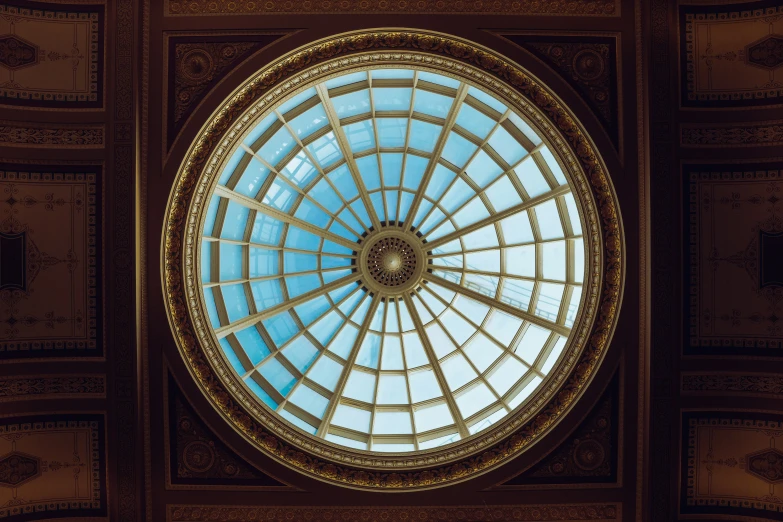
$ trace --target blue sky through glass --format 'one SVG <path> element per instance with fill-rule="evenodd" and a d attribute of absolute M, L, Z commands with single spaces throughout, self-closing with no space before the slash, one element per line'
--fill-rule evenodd
<path fill-rule="evenodd" d="M 381 452 L 404 452 L 428 449 L 461 440 L 496 423 L 530 398 L 557 364 L 578 316 L 586 265 L 579 206 L 570 189 L 565 170 L 532 124 L 491 94 L 447 76 L 413 69 L 388 68 L 342 75 L 292 96 L 258 122 L 223 166 L 205 218 L 201 252 L 201 275 L 207 314 L 228 362 L 253 395 L 296 427 L 341 446 Z M 417 290 L 402 295 L 373 295 L 363 282 L 358 262 L 364 237 L 379 228 L 392 228 L 422 243 L 428 269 Z"/>

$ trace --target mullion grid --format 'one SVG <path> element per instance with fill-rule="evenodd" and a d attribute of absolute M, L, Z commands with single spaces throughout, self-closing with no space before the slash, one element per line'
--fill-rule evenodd
<path fill-rule="evenodd" d="M 489 140 L 500 125 L 511 113 L 509 108 L 495 123 L 486 137 L 478 143 L 470 139 L 471 142 L 478 145 L 476 149 L 466 161 L 462 168 L 457 168 L 447 161 L 440 159 L 437 160 L 440 164 L 451 170 L 456 174 L 454 178 L 445 189 L 436 203 L 419 222 L 424 224 L 437 207 L 447 216 L 439 222 L 432 225 L 428 233 L 423 235 L 425 239 L 435 230 L 447 220 L 451 220 L 453 215 L 457 213 L 468 204 L 479 194 L 484 192 L 488 188 L 498 179 L 504 175 L 503 165 L 499 165 L 503 171 L 495 178 L 486 184 L 486 188 L 482 189 L 466 174 L 467 168 L 479 153 L 484 150 L 484 146 L 488 145 Z M 440 204 L 444 197 L 460 178 L 476 193 L 451 213 L 447 212 Z M 455 124 L 449 132 L 450 135 L 454 130 Z M 456 225 L 452 220 L 455 229 L 460 229 Z M 472 137 L 476 137 L 469 133 Z"/>
<path fill-rule="evenodd" d="M 273 111 L 297 143 L 298 148 L 295 148 L 284 160 L 296 155 L 300 152 L 303 152 L 319 173 L 314 179 L 303 188 L 309 199 L 317 205 L 319 209 L 325 212 L 349 230 L 353 232 L 358 232 L 336 217 L 342 212 L 343 207 L 347 207 L 349 211 L 359 223 L 361 226 L 365 227 L 365 232 L 369 232 L 364 223 L 352 208 L 347 203 L 340 192 L 336 188 L 326 174 L 324 169 L 308 149 L 307 146 L 311 144 L 321 137 L 319 132 L 313 133 L 317 137 L 308 136 L 312 140 L 300 140 L 282 114 L 277 110 Z M 333 214 L 324 207 L 319 204 L 315 198 L 309 197 L 309 191 L 323 178 L 335 192 L 340 199 L 343 205 L 337 212 Z M 338 167 L 347 162 L 345 157 L 341 161 L 337 161 L 335 165 L 330 166 L 332 169 Z M 324 128 L 335 132 L 330 125 L 326 125 Z M 317 97 L 317 95 L 303 102 L 304 104 Z M 364 232 L 359 232 L 356 236 L 361 237 Z M 285 177 L 278 172 L 278 177 Z M 254 154 L 259 160 L 261 159 Z M 331 222 L 326 228 L 331 225 Z"/>
<path fill-rule="evenodd" d="M 457 348 L 454 352 L 446 355 L 440 359 L 431 360 L 429 366 L 434 369 L 435 365 L 440 366 L 441 360 L 445 360 L 453 356 L 453 354 L 457 352 L 461 353 L 472 369 L 476 373 L 477 377 L 469 382 L 461 386 L 456 390 L 452 391 L 448 382 L 448 379 L 444 379 L 444 389 L 440 391 L 444 394 L 440 397 L 436 397 L 416 403 L 411 402 L 411 410 L 418 406 L 419 407 L 425 404 L 432 403 L 438 403 L 444 400 L 447 393 L 456 399 L 457 392 L 469 388 L 478 381 L 483 381 L 483 379 L 480 372 L 462 350 L 462 348 L 454 339 L 449 331 L 444 327 L 442 322 L 438 319 L 438 315 L 434 313 L 427 303 L 420 297 L 418 293 L 413 293 L 411 296 L 411 303 L 415 303 L 416 299 L 432 317 L 432 322 L 437 322 L 441 329 L 445 332 L 449 339 Z M 466 421 L 459 409 L 458 406 L 452 413 L 460 416 L 460 419 L 454 418 L 452 423 L 445 426 L 441 426 L 428 431 L 441 432 L 452 428 L 456 430 L 458 429 L 459 420 Z M 418 312 L 409 310 L 409 313 L 416 313 L 420 317 L 423 329 L 422 331 L 415 331 L 420 336 L 428 335 L 425 328 L 430 323 L 425 323 L 424 320 Z M 445 311 L 453 308 L 437 295 L 433 292 L 430 291 L 438 300 L 446 305 Z M 475 336 L 476 332 L 474 332 L 466 343 Z M 427 291 L 428 291 L 427 286 L 425 285 L 421 287 Z M 429 341 L 431 345 L 433 343 Z"/>
<path fill-rule="evenodd" d="M 455 307 L 425 285 L 425 289 L 447 308 L 440 315 L 436 315 L 427 303 L 421 298 L 421 303 L 429 312 L 457 348 L 453 353 L 445 355 L 441 360 L 446 360 L 458 352 L 464 357 L 478 377 L 449 392 L 456 397 L 472 388 L 479 382 L 484 382 L 496 398 L 496 402 L 490 404 L 463 420 L 467 423 L 473 424 L 482 420 L 483 414 L 492 409 L 493 406 L 500 405 L 509 413 L 512 409 L 508 403 L 511 398 L 507 394 L 512 390 L 531 373 L 543 378 L 545 376 L 532 364 L 527 362 L 517 355 L 511 347 L 516 345 L 523 332 L 530 323 L 524 321 L 509 346 L 505 346 L 494 338 L 485 328 L 492 316 L 497 311 L 493 308 L 490 309 L 480 325 L 478 325 Z M 508 357 L 512 358 L 521 363 L 528 371 L 516 382 L 510 386 L 508 392 L 501 396 L 489 382 L 488 377 Z M 502 350 L 502 354 L 486 368 L 483 372 L 478 369 L 464 350 L 480 333 L 493 344 Z M 469 336 L 462 345 L 456 342 L 450 331 L 444 326 L 440 318 L 448 309 L 476 328 L 475 332 Z M 554 334 L 550 331 L 550 340 Z"/>
<path fill-rule="evenodd" d="M 385 182 L 381 153 L 388 151 L 380 147 L 377 122 L 378 118 L 385 117 L 384 111 L 380 111 L 380 116 L 376 112 L 374 102 L 373 81 L 370 74 L 369 84 L 370 117 L 372 121 L 375 141 L 375 153 L 378 167 L 381 188 L 368 191 L 368 194 L 379 193 L 388 226 L 396 226 L 400 216 L 404 177 L 404 173 L 409 153 L 409 147 L 417 81 L 418 81 L 418 71 L 414 71 L 411 96 L 409 105 L 405 139 L 402 150 L 402 158 L 399 186 L 387 186 Z M 390 214 L 386 194 L 391 189 L 397 190 L 398 196 L 395 211 L 394 224 L 389 218 Z M 365 156 L 366 154 L 354 154 L 354 159 Z M 401 151 L 393 150 L 393 154 Z M 375 212 L 374 205 L 371 210 Z M 415 193 L 416 191 L 405 191 Z M 376 212 L 376 217 L 380 220 Z"/>
<path fill-rule="evenodd" d="M 380 224 L 378 216 L 374 214 L 368 192 L 355 161 L 353 152 L 341 126 L 332 100 L 325 86 L 322 84 L 316 87 L 316 92 L 320 99 L 332 128 L 338 147 L 346 161 L 347 165 L 360 196 L 365 206 L 373 226 Z"/>
<path fill-rule="evenodd" d="M 386 329 L 387 320 L 391 299 L 382 297 L 381 304 L 384 308 L 381 320 L 381 330 L 367 330 L 380 336 L 381 344 L 378 357 L 378 368 L 373 368 L 357 365 L 355 369 L 375 376 L 375 386 L 372 403 L 362 403 L 371 413 L 370 432 L 370 450 L 377 438 L 403 443 L 410 443 L 410 437 L 415 438 L 415 426 L 412 421 L 411 398 L 404 367 L 400 370 L 383 370 L 383 358 L 385 347 L 386 336 L 389 335 Z M 411 433 L 405 434 L 381 434 L 375 433 L 375 414 L 379 411 L 398 411 L 402 409 L 409 410 L 411 417 Z M 378 404 L 378 391 L 380 387 L 380 380 L 383 375 L 396 375 L 406 377 L 406 394 L 408 398 L 408 403 Z M 400 346 L 403 351 L 402 339 L 400 334 Z"/>
<path fill-rule="evenodd" d="M 310 323 L 315 324 L 333 311 L 337 312 L 341 317 L 343 322 L 327 345 L 321 344 L 304 326 L 293 308 L 289 311 L 294 318 L 300 331 L 276 349 L 275 353 L 281 353 L 282 358 L 286 357 L 281 352 L 287 347 L 291 345 L 301 337 L 305 337 L 318 350 L 318 354 L 304 373 L 298 371 L 297 382 L 284 399 L 284 403 L 279 404 L 277 410 L 283 409 L 288 400 L 302 384 L 307 384 L 310 389 L 320 394 L 330 401 L 336 400 L 335 391 L 331 391 L 311 379 L 308 375 L 317 364 L 322 357 L 329 357 L 347 368 L 347 361 L 334 354 L 328 353 L 330 345 L 348 323 L 349 319 L 338 309 L 339 304 L 348 299 L 355 293 L 361 291 L 361 285 L 356 285 L 356 287 L 338 303 L 336 304 L 328 292 L 324 294 L 330 303 L 330 307 Z M 255 371 L 266 362 L 266 358 L 255 366 Z M 286 364 L 278 360 L 287 367 L 291 364 L 286 358 Z M 366 297 L 356 305 L 355 311 Z M 289 413 L 296 415 L 296 412 L 289 411 Z M 327 397 L 323 392 L 329 392 Z M 301 420 L 308 422 L 297 415 Z M 320 424 L 314 428 L 320 428 Z"/>
<path fill-rule="evenodd" d="M 400 189 L 397 204 L 397 211 L 396 213 L 397 221 L 400 221 L 402 198 L 402 190 L 405 180 L 405 170 L 407 165 L 407 161 L 409 153 L 410 140 L 416 93 L 416 89 L 418 84 L 419 72 L 414 70 L 413 84 L 411 94 L 405 145 L 405 152 L 403 155 L 403 160 L 401 165 L 400 182 Z M 418 442 L 415 442 L 417 450 L 418 448 Z"/>
<path fill-rule="evenodd" d="M 375 141 L 375 151 L 381 190 L 385 185 L 383 167 L 380 154 L 380 145 L 377 124 L 374 100 L 373 83 L 372 73 L 368 71 L 368 94 L 370 102 L 370 119 L 373 129 L 373 137 Z M 385 198 L 381 191 L 383 209 L 386 217 L 389 215 Z M 368 191 L 368 195 L 372 192 Z"/>
<path fill-rule="evenodd" d="M 357 336 L 345 362 L 342 372 L 339 378 L 318 429 L 317 435 L 324 438 L 329 434 L 333 416 L 339 403 L 350 402 L 360 402 L 358 401 L 346 401 L 347 398 L 343 397 L 344 389 L 350 374 L 356 366 L 355 361 L 368 330 L 371 321 L 380 300 L 379 296 L 367 293 L 356 305 L 350 316 L 354 316 L 363 304 L 365 299 L 370 299 L 369 307 L 364 318 L 359 326 L 359 330 Z M 349 319 L 338 308 L 337 312 L 344 318 L 344 322 L 340 329 L 340 331 L 348 325 Z M 364 442 L 369 445 L 369 434 L 362 434 L 365 438 Z M 329 347 L 339 335 L 338 331 L 330 342 Z M 359 291 L 364 291 L 360 284 Z M 368 432 L 372 430 L 371 422 Z M 353 324 L 359 324 L 352 320 L 351 320 Z M 348 299 L 350 295 L 342 300 Z"/>
<path fill-rule="evenodd" d="M 548 282 L 540 277 L 540 264 L 541 260 L 539 253 L 541 244 L 551 241 L 566 241 L 566 278 L 564 295 L 561 301 L 558 322 L 564 321 L 567 314 L 567 310 L 570 300 L 570 290 L 575 286 L 579 286 L 574 277 L 574 241 L 582 237 L 581 235 L 574 235 L 568 217 L 568 211 L 565 205 L 562 195 L 555 195 L 562 226 L 564 231 L 564 237 L 561 239 L 541 240 L 540 231 L 534 217 L 534 212 L 529 209 L 522 210 L 529 215 L 534 236 L 533 242 L 527 242 L 508 244 L 504 241 L 499 219 L 492 221 L 497 233 L 499 247 L 490 247 L 470 250 L 466 249 L 462 236 L 458 237 L 462 248 L 461 252 L 446 254 L 439 254 L 431 257 L 444 257 L 448 255 L 461 255 L 463 259 L 463 269 L 444 267 L 438 267 L 464 274 L 469 273 L 475 273 L 499 277 L 499 285 L 497 289 L 497 295 L 501 294 L 503 282 L 507 278 L 512 279 L 531 280 L 535 281 L 535 299 L 532 298 L 528 308 L 534 310 L 538 297 L 537 293 L 540 287 L 540 282 Z M 356 256 L 327 253 L 323 253 L 324 238 L 320 237 L 320 244 L 318 253 L 297 249 L 291 249 L 284 247 L 290 223 L 284 223 L 283 231 L 280 242 L 280 246 L 276 247 L 271 245 L 250 243 L 247 232 L 243 241 L 239 242 L 220 238 L 210 238 L 217 243 L 224 242 L 237 243 L 243 245 L 243 279 L 239 281 L 212 281 L 208 283 L 217 286 L 225 284 L 245 283 L 248 287 L 250 282 L 279 278 L 281 279 L 280 286 L 284 301 L 289 300 L 287 287 L 283 279 L 288 276 L 309 275 L 314 273 L 318 274 L 321 285 L 325 284 L 322 272 L 351 269 L 352 267 L 338 267 L 324 270 L 322 264 L 322 255 L 354 259 Z M 509 411 L 507 401 L 510 397 L 501 397 L 489 383 L 487 377 L 499 363 L 507 357 L 513 357 L 531 371 L 526 373 L 525 376 L 532 374 L 543 377 L 542 373 L 536 369 L 543 361 L 539 361 L 532 367 L 513 352 L 512 348 L 504 346 L 493 338 L 484 328 L 494 312 L 494 308 L 491 308 L 489 313 L 478 327 L 468 318 L 454 307 L 450 307 L 441 296 L 425 286 L 429 292 L 461 318 L 477 329 L 461 346 L 457 344 L 449 330 L 445 328 L 439 317 L 435 315 L 424 301 L 420 300 L 422 305 L 426 308 L 457 348 L 456 351 L 462 355 L 478 377 L 472 380 L 453 392 L 443 390 L 444 394 L 448 393 L 455 396 L 474 386 L 477 382 L 484 382 L 495 397 L 496 401 L 469 417 L 472 425 L 482 420 L 478 417 L 483 418 L 494 413 L 493 408 L 499 405 Z M 300 188 L 291 180 L 281 174 L 280 170 L 269 165 L 251 151 L 254 157 L 260 161 L 278 178 L 291 187 L 299 195 L 290 212 L 292 216 L 300 202 L 305 198 L 330 217 L 329 224 L 324 228 L 328 229 L 333 222 L 338 222 L 348 230 L 355 233 L 354 229 L 337 217 L 346 207 L 360 225 L 366 226 L 355 210 L 351 207 L 351 203 L 357 199 L 362 199 L 362 192 L 369 194 L 365 187 L 361 187 L 355 182 L 359 195 L 347 201 L 342 193 L 326 174 L 336 168 L 348 162 L 348 153 L 354 159 L 358 156 L 352 153 L 349 146 L 346 151 L 339 139 L 337 141 L 343 155 L 343 160 L 339 161 L 325 169 L 321 168 L 308 149 L 305 141 L 313 141 L 330 130 L 335 133 L 339 132 L 330 125 L 324 129 L 320 129 L 304 140 L 299 139 L 279 112 L 275 111 L 277 117 L 283 124 L 287 130 L 297 142 L 299 148 L 288 154 L 284 159 L 286 163 L 302 151 L 318 172 L 314 179 L 304 187 Z M 503 170 L 498 176 L 487 182 L 484 188 L 480 189 L 467 175 L 466 170 L 468 166 L 478 153 L 482 150 L 490 155 L 491 159 L 497 163 L 497 154 L 490 154 L 484 147 L 489 148 L 488 141 L 510 112 L 506 111 L 499 119 L 495 119 L 495 124 L 481 144 L 466 162 L 463 169 L 457 170 L 445 161 L 439 162 L 456 173 L 455 177 L 444 190 L 440 198 L 436 201 L 424 195 L 425 186 L 420 186 L 418 192 L 421 192 L 419 202 L 425 199 L 432 203 L 432 207 L 419 222 L 424 223 L 432 212 L 438 207 L 447 217 L 432 226 L 428 234 L 429 235 L 448 219 L 455 225 L 455 229 L 459 231 L 452 217 L 477 197 L 479 197 L 488 209 L 492 218 L 497 215 L 486 193 L 487 189 L 504 175 L 508 175 L 524 202 L 527 196 L 514 170 L 521 162 L 526 160 L 531 161 L 530 156 L 544 145 L 537 146 L 534 151 L 522 143 L 519 144 L 529 152 L 513 166 L 500 165 Z M 289 398 L 302 383 L 306 383 L 315 391 L 322 394 L 323 387 L 310 379 L 308 375 L 322 357 L 326 356 L 343 364 L 343 359 L 334 354 L 327 354 L 329 345 L 337 338 L 349 322 L 356 325 L 358 324 L 351 320 L 366 299 L 374 299 L 369 293 L 359 301 L 348 317 L 338 308 L 339 304 L 334 302 L 327 292 L 327 297 L 330 307 L 312 322 L 315 323 L 332 312 L 336 312 L 343 322 L 335 332 L 327 345 L 323 346 L 305 328 L 293 307 L 287 310 L 291 315 L 300 331 L 291 339 L 278 348 L 271 342 L 270 347 L 273 356 L 298 338 L 304 335 L 320 351 L 308 369 L 298 377 L 298 381 L 288 394 Z M 418 72 L 416 72 L 412 84 L 411 97 L 408 115 L 405 142 L 403 152 L 399 187 L 386 187 L 384 183 L 383 165 L 380 154 L 386 151 L 380 147 L 380 142 L 378 138 L 377 118 L 384 116 L 376 114 L 374 105 L 372 77 L 368 74 L 368 84 L 371 108 L 370 118 L 373 122 L 373 129 L 376 147 L 374 152 L 376 155 L 381 183 L 380 191 L 385 212 L 388 220 L 389 213 L 388 208 L 388 203 L 385 192 L 391 189 L 396 189 L 398 193 L 397 200 L 397 208 L 395 214 L 395 221 L 399 220 L 402 207 L 402 193 L 406 192 L 416 194 L 417 192 L 403 188 L 406 162 L 408 158 L 411 135 L 411 127 L 415 97 Z M 536 261 L 536 277 L 532 278 L 505 273 L 505 249 L 512 246 L 535 244 L 538 257 Z M 503 354 L 482 372 L 478 370 L 469 357 L 462 350 L 477 336 L 479 332 L 483 333 L 491 342 L 501 348 Z M 248 273 L 249 257 L 249 250 L 251 246 L 261 248 L 267 248 L 279 251 L 279 262 L 281 274 L 251 278 Z M 408 306 L 404 301 L 398 301 L 394 311 L 400 331 L 395 335 L 399 336 L 403 368 L 402 373 L 406 381 L 406 391 L 409 403 L 406 407 L 410 417 L 413 444 L 418 451 L 420 433 L 417 432 L 413 411 L 414 407 L 412 400 L 409 378 L 410 369 L 406 358 L 404 341 L 402 334 L 402 319 L 399 306 Z M 390 311 L 387 301 L 382 319 L 381 344 L 378 362 L 378 370 L 374 371 L 376 377 L 372 404 L 368 406 L 372 407 L 368 447 L 371 448 L 374 428 L 375 414 L 379 407 L 377 403 L 381 374 L 387 370 L 382 370 L 384 350 L 386 346 L 387 326 L 387 318 Z M 496 274 L 485 271 L 467 269 L 466 253 L 498 249 L 500 257 L 500 271 Z M 283 256 L 284 252 L 309 253 L 317 254 L 317 270 L 312 270 L 287 274 L 285 272 L 284 260 Z M 476 193 L 467 200 L 451 213 L 446 212 L 441 205 L 444 197 L 458 180 L 462 178 Z M 340 200 L 342 207 L 333 214 L 307 193 L 323 178 Z M 364 335 L 359 335 L 348 353 L 357 354 L 367 333 L 365 328 Z M 530 323 L 525 320 L 516 335 L 510 346 L 515 346 Z M 364 368 L 345 364 L 342 379 L 343 388 L 348 376 L 353 368 L 359 369 L 366 372 Z M 448 131 L 443 133 L 439 140 L 445 142 L 452 131 L 456 132 L 462 130 L 453 122 Z M 545 345 L 545 349 L 551 349 L 558 337 L 555 333 L 550 331 L 549 339 Z M 338 303 L 343 303 L 358 291 L 363 291 L 360 284 Z M 330 397 L 326 397 L 330 402 L 339 403 L 341 398 L 334 390 Z M 268 357 L 245 374 L 244 379 L 250 375 L 269 359 Z M 266 341 L 269 337 L 260 321 L 258 327 Z M 368 213 L 375 213 L 374 206 L 363 201 Z M 450 425 L 429 431 L 441 432 L 455 426 L 454 422 Z M 364 322 L 370 323 L 374 314 L 371 307 Z M 420 402 L 419 406 L 431 402 L 443 401 L 443 397 Z M 523 378 L 514 384 L 506 395 L 515 389 L 520 387 L 520 383 L 525 379 Z M 430 162 L 437 161 L 432 154 L 416 153 L 421 156 L 429 156 Z M 414 221 L 415 215 L 410 210 L 406 220 Z M 259 193 L 258 198 L 268 189 L 269 183 L 265 182 L 265 186 Z M 544 172 L 546 180 L 551 184 L 552 175 L 550 171 L 548 177 Z M 535 157 L 537 166 L 543 158 Z M 417 332 L 419 336 L 426 335 L 426 332 Z M 254 308 L 254 303 L 249 299 L 249 305 Z M 439 361 L 433 361 L 430 365 L 439 364 Z M 429 180 L 422 178 L 422 185 Z M 563 285 L 563 281 L 551 281 Z M 283 408 L 285 403 L 280 403 L 279 409 Z M 414 310 L 409 310 L 408 313 L 418 313 Z M 328 429 L 328 424 L 323 434 L 325 436 Z M 346 398 L 346 402 L 357 402 Z M 398 373 L 400 372 L 388 370 L 389 373 Z M 456 354 L 449 354 L 445 358 L 451 357 Z M 323 424 L 327 418 L 323 418 L 321 422 Z M 251 209 L 251 216 L 256 210 Z M 248 217 L 249 228 L 252 226 Z M 400 405 L 389 405 L 395 408 Z M 458 409 L 455 414 L 461 415 Z M 539 359 L 543 359 L 543 355 L 539 355 Z M 376 213 L 375 218 L 379 219 Z M 324 104 L 325 100 L 321 99 Z M 396 150 L 392 152 L 400 152 Z"/>
<path fill-rule="evenodd" d="M 564 196 L 559 196 L 555 198 L 558 210 L 558 215 L 563 233 L 563 237 L 546 240 L 542 240 L 541 231 L 536 214 L 532 209 L 528 209 L 528 217 L 534 237 L 535 247 L 535 283 L 527 310 L 538 317 L 537 308 L 541 295 L 542 283 L 553 283 L 563 285 L 563 292 L 554 322 L 561 324 L 565 324 L 565 319 L 570 302 L 570 298 L 576 286 L 580 286 L 568 276 L 574 272 L 574 256 L 567 254 L 572 248 L 571 243 L 582 236 L 573 236 L 573 230 L 565 203 Z M 551 281 L 544 278 L 543 273 L 543 244 L 549 242 L 565 241 L 566 249 L 566 281 Z M 545 319 L 550 320 L 547 316 L 538 316 Z"/>
<path fill-rule="evenodd" d="M 273 166 L 254 153 L 254 157 L 266 167 L 273 175 L 291 188 L 294 192 L 298 194 L 298 199 L 306 199 L 312 204 L 331 218 L 330 222 L 323 229 L 328 230 L 332 222 L 336 221 L 341 225 L 354 234 L 358 238 L 362 237 L 362 232 L 357 231 L 322 205 L 308 193 L 324 175 L 317 162 L 311 159 L 314 166 L 320 173 L 313 178 L 308 184 L 303 187 L 298 186 L 295 182 L 281 172 L 281 171 L 290 160 L 288 158 L 297 156 L 292 152 L 300 152 L 295 149 L 276 166 Z M 296 208 L 292 207 L 287 213 L 294 217 Z M 363 226 L 363 222 L 357 217 L 359 224 Z M 354 241 L 357 239 L 345 238 Z M 303 152 L 307 149 L 301 149 Z M 349 210 L 353 213 L 353 209 Z"/>

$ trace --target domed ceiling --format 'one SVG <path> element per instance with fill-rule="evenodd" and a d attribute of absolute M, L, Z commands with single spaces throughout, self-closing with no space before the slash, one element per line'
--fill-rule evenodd
<path fill-rule="evenodd" d="M 579 211 L 563 171 L 547 145 L 523 118 L 494 96 L 449 76 L 408 68 L 380 68 L 340 75 L 290 97 L 254 126 L 224 166 L 205 218 L 201 263 L 205 301 L 215 333 L 232 368 L 258 400 L 303 431 L 350 448 L 383 452 L 406 452 L 442 446 L 477 433 L 500 420 L 529 398 L 556 364 L 567 341 L 580 304 L 584 274 L 584 252 Z"/>
<path fill-rule="evenodd" d="M 617 308 L 598 317 L 595 299 L 617 300 L 618 280 L 606 285 L 602 234 L 617 237 L 606 261 L 618 271 L 619 220 L 597 221 L 595 189 L 611 195 L 605 178 L 585 179 L 585 169 L 601 169 L 596 156 L 577 164 L 566 139 L 540 108 L 479 69 L 444 55 L 435 59 L 423 51 L 405 56 L 382 50 L 351 59 L 313 60 L 312 56 L 375 39 L 378 47 L 399 45 L 399 36 L 425 43 L 442 37 L 407 33 L 347 36 L 287 57 L 257 74 L 218 113 L 183 164 L 178 182 L 198 185 L 187 210 L 191 225 L 185 232 L 186 260 L 184 273 L 190 304 L 187 318 L 173 307 L 175 329 L 197 323 L 200 347 L 181 346 L 207 393 L 238 428 L 268 451 L 267 444 L 240 419 L 253 419 L 286 443 L 345 464 L 415 468 L 458 461 L 464 455 L 487 448 L 509 457 L 523 447 L 496 444 L 549 408 L 557 391 L 571 385 L 571 403 L 600 360 Z M 167 281 L 181 277 L 168 239 Z M 178 235 L 179 210 L 172 210 L 167 230 Z M 602 195 L 603 213 L 617 217 L 613 200 Z M 174 209 L 190 197 L 177 188 L 170 203 Z M 603 333 L 589 350 L 586 343 L 600 322 Z M 423 471 L 412 485 L 439 483 Z M 202 361 L 215 372 L 216 381 L 204 381 Z M 345 467 L 347 475 L 336 480 L 353 484 L 355 471 Z M 446 39 L 456 52 L 471 45 Z M 579 378 L 571 372 L 580 360 L 586 363 Z M 569 409 L 560 403 L 555 417 Z M 311 59 L 316 65 L 298 70 Z"/>

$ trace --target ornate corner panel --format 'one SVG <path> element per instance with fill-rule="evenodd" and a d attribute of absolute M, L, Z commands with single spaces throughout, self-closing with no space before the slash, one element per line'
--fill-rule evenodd
<path fill-rule="evenodd" d="M 39 357 L 98 357 L 103 355 L 102 247 L 102 169 L 96 166 L 0 165 L 0 359 Z"/>
<path fill-rule="evenodd" d="M 527 505 L 436 507 L 292 507 L 281 507 L 237 506 L 233 507 L 196 505 L 167 505 L 167 522 L 222 522 L 226 521 L 249 522 L 263 521 L 280 522 L 295 520 L 306 520 L 311 522 L 342 521 L 347 522 L 377 520 L 415 520 L 419 522 L 430 522 L 448 520 L 459 520 L 468 522 L 543 521 L 578 522 L 590 520 L 621 521 L 621 505 L 613 503 L 601 504 Z"/>
<path fill-rule="evenodd" d="M 600 121 L 616 148 L 620 151 L 621 143 L 621 123 L 619 113 L 621 102 L 619 87 L 620 82 L 618 48 L 619 34 L 607 35 L 592 35 L 588 33 L 544 34 L 532 32 L 516 33 L 499 32 L 498 34 L 531 53 L 559 73 L 584 100 Z"/>
<path fill-rule="evenodd" d="M 685 207 L 684 211 L 685 263 L 684 275 L 685 295 L 685 354 L 694 355 L 783 356 L 783 276 L 780 272 L 780 255 L 783 242 L 783 163 L 761 165 L 747 164 L 721 165 L 683 165 Z"/>
<path fill-rule="evenodd" d="M 681 129 L 681 146 L 691 148 L 737 148 L 763 146 L 783 146 L 783 121 L 754 122 L 746 122 L 717 125 L 693 124 L 682 124 Z"/>
<path fill-rule="evenodd" d="M 59 518 L 102 517 L 107 516 L 106 462 L 104 426 L 104 415 L 54 415 L 31 417 L 9 417 L 0 419 L 0 518 L 9 522 L 21 522 Z"/>
<path fill-rule="evenodd" d="M 214 434 L 189 404 L 170 374 L 168 380 L 168 415 L 165 420 L 168 435 L 169 487 L 173 489 L 217 489 L 292 490 L 289 486 L 252 467 L 225 444 Z"/>
<path fill-rule="evenodd" d="M 681 106 L 691 108 L 742 108 L 766 106 L 783 103 L 783 35 L 783 7 L 779 0 L 761 1 L 714 5 L 679 5 L 680 72 Z"/>
<path fill-rule="evenodd" d="M 684 412 L 682 416 L 682 458 L 680 504 L 680 512 L 684 518 L 724 517 L 759 517 L 753 520 L 783 520 L 783 499 L 780 491 L 783 486 L 783 454 L 780 449 L 783 442 L 783 426 L 780 415 L 748 412 L 721 412 Z"/>
<path fill-rule="evenodd" d="M 287 34 L 283 32 L 203 33 L 189 33 L 167 33 L 168 62 L 166 106 L 164 110 L 167 121 L 167 145 L 170 146 L 192 112 L 211 89 L 215 87 L 225 75 L 257 51 L 271 44 Z"/>
<path fill-rule="evenodd" d="M 41 148 L 90 149 L 103 148 L 105 144 L 104 124 L 76 124 L 72 125 L 62 124 L 41 124 L 0 121 L 0 145 L 30 148 Z"/>
<path fill-rule="evenodd" d="M 563 443 L 541 461 L 522 473 L 501 484 L 496 488 L 507 489 L 516 489 L 539 485 L 580 485 L 607 484 L 614 485 L 618 482 L 619 440 L 619 427 L 620 381 L 619 374 L 614 377 L 601 398 L 582 423 L 567 438 Z"/>
<path fill-rule="evenodd" d="M 36 375 L 34 376 L 17 376 L 0 378 L 0 402 L 5 402 L 25 400 L 49 399 L 54 398 L 60 399 L 106 398 L 106 377 L 102 375 Z"/>
<path fill-rule="evenodd" d="M 472 0 L 452 2 L 445 0 L 332 0 L 328 1 L 312 0 L 274 0 L 270 1 L 252 0 L 165 0 L 165 13 L 169 16 L 263 14 L 400 14 L 454 14 L 473 15 L 477 14 L 575 16 L 620 16 L 620 0 L 599 0 L 588 2 L 581 0 L 544 0 L 533 2 L 518 0 L 496 0 L 490 1 Z"/>
<path fill-rule="evenodd" d="M 104 59 L 104 29 L 105 7 L 100 0 L 91 5 L 80 4 L 74 5 L 35 3 L 33 8 L 29 2 L 14 0 L 3 0 L 0 4 L 0 104 L 40 107 L 83 109 L 103 107 Z"/>
<path fill-rule="evenodd" d="M 720 373 L 712 372 L 684 372 L 682 376 L 681 389 L 683 395 L 722 396 L 750 396 L 764 398 L 783 398 L 783 376 L 776 374 L 751 374 L 735 372 L 724 372 Z"/>

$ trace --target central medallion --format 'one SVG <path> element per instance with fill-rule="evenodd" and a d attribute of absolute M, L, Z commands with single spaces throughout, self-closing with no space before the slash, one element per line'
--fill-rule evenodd
<path fill-rule="evenodd" d="M 361 250 L 361 258 L 360 265 L 364 274 L 365 283 L 374 291 L 387 295 L 398 295 L 413 289 L 419 284 L 425 263 L 425 253 L 423 252 L 421 240 L 414 233 L 408 233 L 396 228 L 389 228 L 373 233 L 367 237 Z"/>

